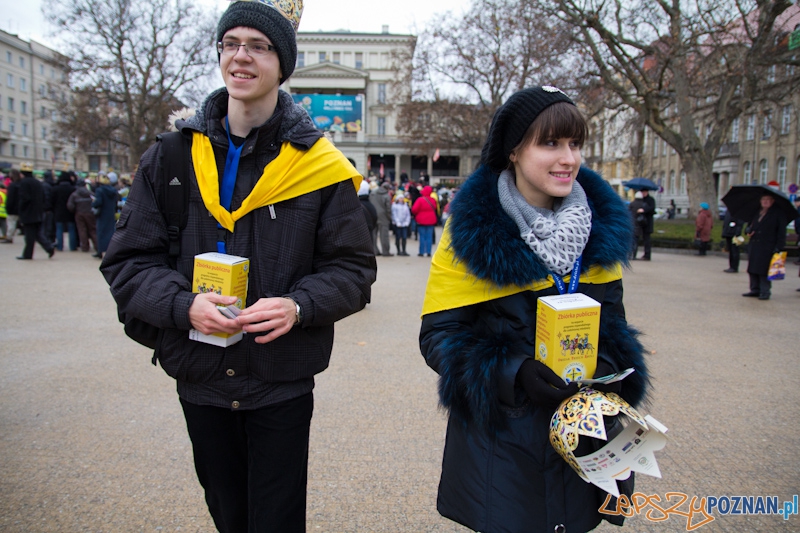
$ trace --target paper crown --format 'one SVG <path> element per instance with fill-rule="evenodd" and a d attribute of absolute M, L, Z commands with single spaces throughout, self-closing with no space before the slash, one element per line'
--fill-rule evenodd
<path fill-rule="evenodd" d="M 288 20 L 296 33 L 302 16 L 303 8 L 303 0 L 232 0 L 231 3 L 240 2 L 256 2 L 261 3 L 276 10 Z"/>
<path fill-rule="evenodd" d="M 20 164 L 20 170 L 26 172 L 32 172 L 33 170 L 33 165 L 29 162 L 25 162 Z"/>
<path fill-rule="evenodd" d="M 666 428 L 649 415 L 643 417 L 623 399 L 614 393 L 604 393 L 585 387 L 561 404 L 551 418 L 550 433 L 550 442 L 555 449 L 575 471 L 583 479 L 618 497 L 619 493 L 616 481 L 626 479 L 635 471 L 657 477 L 661 476 L 653 451 L 663 448 L 666 443 Z M 609 441 L 603 417 L 617 415 L 623 412 L 635 422 L 627 425 L 604 446 L 588 455 L 576 458 L 575 453 L 581 436 Z"/>

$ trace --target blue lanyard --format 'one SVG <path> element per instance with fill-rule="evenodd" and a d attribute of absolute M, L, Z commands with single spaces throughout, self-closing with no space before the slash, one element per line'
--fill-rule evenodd
<path fill-rule="evenodd" d="M 582 256 L 579 256 L 574 263 L 568 288 L 565 284 L 561 276 L 551 272 L 551 275 L 560 294 L 572 294 L 576 292 L 579 284 L 580 272 L 582 260 Z"/>
<path fill-rule="evenodd" d="M 241 153 L 244 143 L 238 147 L 233 143 L 230 135 L 228 118 L 226 115 L 225 120 L 226 132 L 229 144 L 220 191 L 220 205 L 230 212 L 231 203 L 235 185 Z M 226 244 L 224 240 L 217 240 L 217 251 L 220 253 L 226 253 Z M 218 223 L 218 229 L 222 229 L 222 225 Z M 223 235 L 221 231 L 218 234 Z"/>

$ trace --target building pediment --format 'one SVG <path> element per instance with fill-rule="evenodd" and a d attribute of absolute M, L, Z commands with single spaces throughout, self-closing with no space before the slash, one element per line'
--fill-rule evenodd
<path fill-rule="evenodd" d="M 345 78 L 365 80 L 368 76 L 366 71 L 328 62 L 323 62 L 304 67 L 295 69 L 291 79 L 306 78 L 335 78 L 340 79 Z"/>

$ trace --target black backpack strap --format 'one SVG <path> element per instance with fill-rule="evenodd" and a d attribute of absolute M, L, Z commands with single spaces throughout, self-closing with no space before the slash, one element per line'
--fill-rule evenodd
<path fill-rule="evenodd" d="M 173 269 L 177 267 L 177 260 L 180 253 L 180 233 L 186 227 L 188 220 L 190 165 L 191 165 L 191 140 L 179 132 L 169 132 L 157 136 L 158 141 L 162 142 L 159 162 L 160 174 L 164 191 L 162 212 L 166 219 L 169 236 L 169 259 L 170 265 Z"/>

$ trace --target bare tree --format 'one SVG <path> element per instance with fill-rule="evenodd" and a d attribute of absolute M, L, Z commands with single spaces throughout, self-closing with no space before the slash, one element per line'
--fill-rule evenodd
<path fill-rule="evenodd" d="M 469 10 L 461 17 L 448 12 L 419 34 L 414 54 L 412 76 L 399 78 L 399 83 L 414 86 L 399 112 L 398 129 L 409 144 L 443 147 L 462 148 L 479 145 L 483 142 L 494 110 L 513 92 L 534 84 L 555 84 L 572 79 L 569 75 L 574 56 L 566 55 L 571 45 L 570 30 L 556 17 L 548 16 L 537 0 L 474 0 Z"/>
<path fill-rule="evenodd" d="M 136 162 L 158 132 L 165 131 L 167 115 L 176 105 L 178 96 L 194 100 L 191 84 L 201 83 L 214 68 L 216 58 L 213 49 L 215 15 L 199 11 L 196 4 L 181 0 L 53 0 L 42 10 L 49 22 L 57 28 L 57 36 L 64 42 L 66 56 L 70 57 L 72 84 L 77 93 L 64 113 L 64 135 L 71 138 L 78 137 L 86 144 L 110 139 L 127 148 L 129 161 Z"/>
<path fill-rule="evenodd" d="M 783 69 L 780 79 L 770 78 L 770 71 L 778 64 L 798 64 L 786 47 L 786 35 L 785 12 L 793 6 L 788 0 L 576 0 L 556 0 L 556 15 L 576 29 L 575 39 L 592 61 L 588 79 L 597 79 L 610 99 L 605 102 L 609 106 L 627 106 L 635 111 L 640 121 L 677 151 L 686 174 L 691 215 L 696 214 L 702 201 L 717 209 L 717 193 L 713 178 L 712 167 L 722 145 L 726 143 L 733 120 L 748 110 L 758 110 L 761 102 L 767 99 L 780 101 L 796 90 L 798 78 L 793 69 Z"/>

